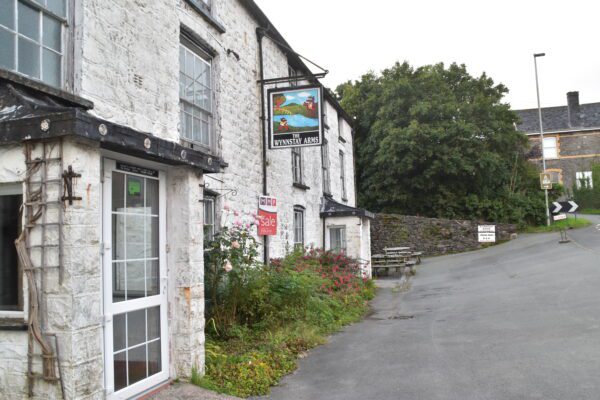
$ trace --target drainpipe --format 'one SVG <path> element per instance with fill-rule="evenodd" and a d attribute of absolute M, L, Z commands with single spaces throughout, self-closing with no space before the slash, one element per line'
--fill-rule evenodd
<path fill-rule="evenodd" d="M 266 121 L 265 108 L 264 91 L 265 87 L 264 82 L 263 52 L 262 39 L 264 36 L 264 28 L 257 26 L 256 31 L 258 43 L 259 57 L 260 85 L 261 122 L 262 150 L 262 166 L 263 188 L 263 195 L 268 195 L 267 176 L 267 146 L 265 130 L 266 132 Z M 268 265 L 269 261 L 269 243 L 268 236 L 264 235 L 263 238 L 263 249 L 264 263 Z"/>

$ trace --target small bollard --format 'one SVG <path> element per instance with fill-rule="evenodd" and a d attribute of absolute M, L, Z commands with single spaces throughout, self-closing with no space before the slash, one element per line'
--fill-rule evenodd
<path fill-rule="evenodd" d="M 561 238 L 559 241 L 560 244 L 565 243 L 569 243 L 570 241 L 570 239 L 568 237 L 565 229 L 561 229 L 560 232 Z"/>

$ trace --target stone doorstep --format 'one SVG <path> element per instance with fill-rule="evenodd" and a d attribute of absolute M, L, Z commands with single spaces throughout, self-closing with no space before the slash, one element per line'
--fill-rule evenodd
<path fill-rule="evenodd" d="M 189 383 L 167 383 L 160 387 L 159 387 L 137 400 L 214 400 L 240 400 L 239 398 L 214 392 Z"/>

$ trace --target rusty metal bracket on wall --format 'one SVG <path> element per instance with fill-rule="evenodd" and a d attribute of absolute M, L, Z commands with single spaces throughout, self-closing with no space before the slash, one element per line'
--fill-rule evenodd
<path fill-rule="evenodd" d="M 82 197 L 73 196 L 73 178 L 80 178 L 81 174 L 74 173 L 73 169 L 71 165 L 69 165 L 67 170 L 63 172 L 62 177 L 63 177 L 64 187 L 67 194 L 61 197 L 61 201 L 68 201 L 69 205 L 73 205 L 73 200 L 82 200 Z"/>

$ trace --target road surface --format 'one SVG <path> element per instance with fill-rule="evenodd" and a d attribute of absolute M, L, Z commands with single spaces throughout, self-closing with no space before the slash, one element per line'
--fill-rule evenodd
<path fill-rule="evenodd" d="M 511 242 L 475 252 L 425 259 L 407 292 L 395 290 L 396 281 L 386 281 L 373 303 L 373 314 L 332 337 L 328 344 L 313 350 L 299 364 L 299 369 L 272 389 L 271 399 L 351 400 L 390 399 L 422 400 L 577 399 L 600 399 L 600 230 L 595 226 L 568 233 L 573 242 L 558 245 L 559 233 L 523 235 Z"/>

